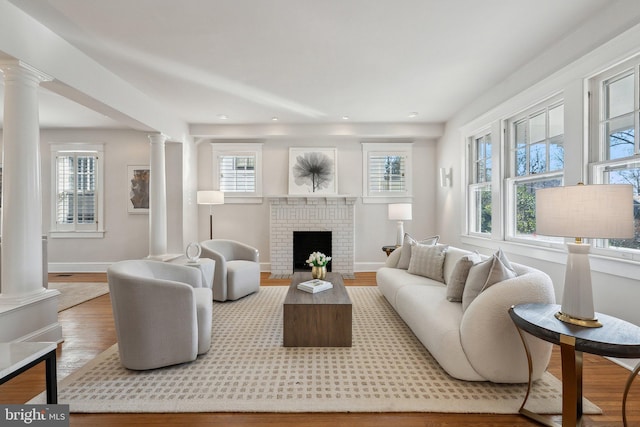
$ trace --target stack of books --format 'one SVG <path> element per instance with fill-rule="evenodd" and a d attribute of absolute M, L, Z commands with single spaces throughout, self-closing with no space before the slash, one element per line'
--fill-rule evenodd
<path fill-rule="evenodd" d="M 315 293 L 334 288 L 332 284 L 333 283 L 318 279 L 314 279 L 309 281 L 301 282 L 297 287 L 298 289 L 307 292 L 311 293 Z"/>

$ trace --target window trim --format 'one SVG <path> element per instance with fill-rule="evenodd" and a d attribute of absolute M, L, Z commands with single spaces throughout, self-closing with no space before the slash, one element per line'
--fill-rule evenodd
<path fill-rule="evenodd" d="M 255 203 L 262 203 L 263 193 L 263 185 L 262 172 L 263 168 L 262 155 L 262 149 L 264 144 L 259 142 L 251 143 L 211 143 L 212 151 L 212 181 L 214 189 L 220 189 L 220 175 L 219 158 L 221 155 L 230 156 L 235 156 L 250 155 L 255 156 L 255 192 L 225 192 L 225 203 L 232 204 Z"/>
<path fill-rule="evenodd" d="M 502 202 L 502 207 L 504 214 L 503 222 L 504 232 L 503 241 L 541 247 L 561 248 L 563 244 L 556 242 L 554 238 L 548 239 L 529 238 L 516 235 L 517 220 L 516 215 L 516 196 L 515 189 L 518 184 L 547 179 L 560 179 L 564 186 L 566 158 L 562 169 L 556 170 L 549 170 L 551 162 L 549 145 L 557 136 L 550 136 L 549 111 L 562 105 L 564 114 L 563 121 L 562 144 L 566 146 L 565 136 L 566 132 L 565 119 L 566 115 L 565 98 L 563 93 L 558 93 L 552 96 L 540 100 L 529 107 L 502 120 L 504 132 L 504 140 L 503 149 L 505 153 L 505 163 L 504 196 Z M 527 129 L 529 125 L 529 119 L 540 114 L 545 114 L 545 135 L 544 142 L 546 146 L 545 171 L 540 173 L 532 173 L 530 167 L 530 147 L 541 141 L 526 142 L 527 156 L 524 175 L 516 175 L 517 163 L 515 159 L 517 150 L 515 126 L 523 120 L 527 119 Z"/>
<path fill-rule="evenodd" d="M 412 167 L 413 157 L 412 152 L 413 146 L 413 142 L 362 142 L 362 171 L 363 175 L 362 202 L 365 203 L 401 203 L 399 202 L 411 203 L 413 198 L 412 182 L 413 178 Z M 369 192 L 370 186 L 369 161 L 371 155 L 386 156 L 405 156 L 406 160 L 405 165 L 405 192 L 391 193 L 384 193 L 378 194 Z"/>
<path fill-rule="evenodd" d="M 590 90 L 589 115 L 589 149 L 588 162 L 589 182 L 593 184 L 605 184 L 604 173 L 609 168 L 615 168 L 626 165 L 638 167 L 640 161 L 640 55 L 634 55 L 623 62 L 591 77 L 587 83 Z M 614 79 L 621 79 L 630 74 L 634 74 L 634 106 L 633 110 L 634 120 L 634 154 L 623 158 L 608 159 L 608 136 L 604 124 L 606 120 L 606 98 L 604 88 L 604 82 Z M 597 256 L 627 261 L 640 262 L 640 250 L 627 248 L 610 247 L 605 243 L 607 239 L 591 239 L 591 253 Z"/>
<path fill-rule="evenodd" d="M 496 169 L 496 164 L 495 135 L 493 126 L 489 125 L 478 130 L 470 134 L 465 138 L 466 158 L 466 173 L 465 198 L 466 207 L 465 222 L 466 235 L 478 238 L 487 239 L 492 239 L 495 224 L 494 217 L 495 212 L 493 207 L 494 203 L 494 181 Z M 472 200 L 475 190 L 482 187 L 486 187 L 490 190 L 492 207 L 491 232 L 486 232 L 474 231 L 473 222 L 476 217 L 475 204 Z M 491 136 L 491 179 L 480 182 L 476 182 L 478 160 L 476 151 L 476 140 Z"/>
<path fill-rule="evenodd" d="M 51 143 L 50 147 L 51 157 L 51 188 L 50 219 L 50 229 L 49 234 L 51 238 L 104 238 L 104 221 L 104 144 L 100 143 Z M 54 197 L 57 193 L 57 172 L 56 159 L 60 153 L 72 153 L 75 155 L 85 153 L 96 153 L 97 157 L 96 168 L 96 215 L 97 219 L 96 223 L 95 230 L 89 230 L 84 227 L 77 228 L 65 226 L 60 228 L 57 223 L 57 204 Z"/>

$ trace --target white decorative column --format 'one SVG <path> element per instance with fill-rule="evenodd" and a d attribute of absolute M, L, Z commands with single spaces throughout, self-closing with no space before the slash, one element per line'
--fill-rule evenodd
<path fill-rule="evenodd" d="M 57 303 L 58 291 L 45 289 L 43 283 L 41 165 L 40 154 L 38 91 L 40 82 L 52 79 L 18 60 L 0 63 L 4 78 L 3 173 L 3 200 L 0 292 L 0 341 L 62 341 L 61 328 L 57 320 Z"/>
<path fill-rule="evenodd" d="M 149 258 L 161 260 L 167 258 L 167 213 L 166 190 L 165 148 L 166 136 L 161 134 L 153 134 L 149 136 L 151 148 L 150 153 L 150 170 L 151 174 L 150 178 L 149 231 Z"/>
<path fill-rule="evenodd" d="M 16 62 L 1 65 L 4 75 L 5 90 L 4 107 L 4 131 L 3 200 L 1 268 L 1 284 L 3 297 L 12 298 L 22 298 L 45 291 L 42 285 L 42 209 L 38 98 L 38 86 L 41 81 L 48 80 L 45 76 L 24 64 Z"/>

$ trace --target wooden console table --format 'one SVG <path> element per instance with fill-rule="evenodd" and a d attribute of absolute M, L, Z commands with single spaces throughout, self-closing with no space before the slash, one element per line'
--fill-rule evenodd
<path fill-rule="evenodd" d="M 520 408 L 520 413 L 542 424 L 549 426 L 557 426 L 551 419 L 524 409 L 531 388 L 532 358 L 522 331 L 561 347 L 562 377 L 562 427 L 578 426 L 583 415 L 582 400 L 582 352 L 603 356 L 623 358 L 640 358 L 640 327 L 617 318 L 599 313 L 595 314 L 603 326 L 599 328 L 588 328 L 565 323 L 555 318 L 554 314 L 560 310 L 560 306 L 555 304 L 523 304 L 512 307 L 509 311 L 510 316 L 517 328 L 525 348 L 529 366 L 529 385 L 523 402 Z M 629 376 L 625 389 L 622 405 L 623 424 L 627 427 L 626 414 L 626 400 L 631 384 L 639 369 L 640 365 Z"/>
<path fill-rule="evenodd" d="M 325 280 L 333 283 L 333 288 L 313 294 L 296 289 L 298 284 L 312 278 L 309 272 L 295 272 L 283 305 L 283 346 L 288 347 L 350 347 L 352 343 L 352 303 L 339 273 L 328 273 Z"/>

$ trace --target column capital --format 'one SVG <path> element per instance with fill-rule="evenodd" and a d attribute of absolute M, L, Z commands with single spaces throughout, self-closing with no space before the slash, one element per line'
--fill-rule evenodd
<path fill-rule="evenodd" d="M 150 141 L 150 143 L 155 144 L 153 143 L 162 144 L 168 139 L 168 136 L 161 133 L 158 133 L 154 134 L 149 134 L 148 137 Z"/>
<path fill-rule="evenodd" d="M 6 79 L 11 77 L 24 76 L 34 79 L 37 83 L 55 80 L 52 76 L 42 72 L 20 60 L 4 60 L 0 62 L 0 69 L 3 73 Z"/>

